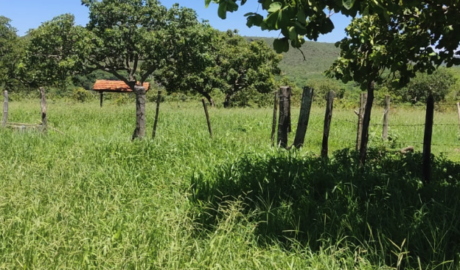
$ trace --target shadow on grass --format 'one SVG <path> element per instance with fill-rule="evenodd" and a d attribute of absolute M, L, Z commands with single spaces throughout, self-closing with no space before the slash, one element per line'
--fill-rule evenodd
<path fill-rule="evenodd" d="M 296 242 L 317 251 L 324 245 L 333 245 L 364 250 L 368 259 L 378 263 L 384 263 L 395 266 L 399 264 L 419 268 L 419 259 L 424 270 L 444 262 L 451 261 L 441 267 L 457 267 L 460 251 L 460 164 L 456 164 L 441 157 L 434 157 L 432 183 L 424 187 L 420 181 L 421 157 L 419 153 L 403 155 L 375 150 L 371 150 L 368 156 L 368 164 L 364 170 L 357 169 L 357 154 L 346 149 L 335 153 L 333 158 L 327 161 L 316 157 L 299 157 L 296 153 L 288 152 L 271 155 L 246 155 L 233 164 L 224 164 L 214 171 L 195 175 L 192 180 L 193 201 L 201 213 L 197 221 L 210 231 L 217 225 L 219 218 L 219 208 L 233 201 L 243 201 L 244 211 L 257 225 L 256 233 L 262 244 L 275 240 L 289 247 L 289 243 Z"/>

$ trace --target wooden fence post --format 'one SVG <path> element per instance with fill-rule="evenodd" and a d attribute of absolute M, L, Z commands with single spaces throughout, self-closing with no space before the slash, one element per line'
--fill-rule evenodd
<path fill-rule="evenodd" d="M 202 97 L 202 102 L 204 109 L 206 117 L 208 128 L 210 135 L 211 138 L 213 138 L 213 134 L 210 120 L 208 111 L 205 99 L 203 98 Z"/>
<path fill-rule="evenodd" d="M 432 134 L 434 114 L 434 99 L 431 93 L 428 97 L 427 102 L 426 113 L 425 128 L 424 137 L 423 152 L 422 175 L 422 179 L 425 185 L 426 184 L 430 183 L 431 177 L 431 150 Z"/>
<path fill-rule="evenodd" d="M 47 133 L 47 110 L 45 93 L 45 89 L 44 87 L 40 87 L 41 102 L 41 106 L 42 124 L 41 123 L 43 132 Z"/>
<path fill-rule="evenodd" d="M 278 92 L 275 92 L 274 99 L 273 117 L 272 126 L 272 130 L 271 137 L 272 147 L 274 147 L 275 141 L 276 126 L 277 122 L 277 108 L 278 96 Z"/>
<path fill-rule="evenodd" d="M 7 123 L 8 117 L 8 91 L 5 90 L 4 93 L 4 101 L 3 112 L 2 127 L 5 128 Z"/>
<path fill-rule="evenodd" d="M 358 123 L 357 132 L 356 147 L 356 151 L 359 151 L 361 144 L 362 129 L 364 116 L 365 109 L 367 97 L 367 93 L 361 93 L 360 98 L 360 105 L 358 115 Z"/>
<path fill-rule="evenodd" d="M 288 140 L 288 133 L 290 130 L 290 123 L 291 125 L 290 116 L 290 102 L 291 88 L 288 86 L 282 86 L 279 91 L 279 112 L 278 131 L 277 144 L 283 148 L 287 148 Z"/>
<path fill-rule="evenodd" d="M 146 136 L 145 135 L 146 120 L 145 115 L 145 88 L 142 86 L 137 86 L 137 84 L 134 88 L 136 97 L 136 127 L 133 134 L 132 138 L 133 140 L 138 138 L 141 139 Z"/>
<path fill-rule="evenodd" d="M 333 107 L 333 103 L 335 95 L 336 94 L 332 91 L 331 90 L 328 94 L 327 98 L 327 102 L 325 118 L 324 123 L 324 130 L 323 137 L 321 154 L 322 158 L 327 158 L 328 156 L 328 141 L 329 135 L 332 116 Z"/>
<path fill-rule="evenodd" d="M 383 140 L 387 140 L 388 138 L 389 117 L 390 107 L 390 96 L 386 96 L 385 99 L 385 105 L 383 121 L 383 125 L 382 138 Z"/>
<path fill-rule="evenodd" d="M 457 106 L 459 121 L 459 127 L 460 125 L 460 102 L 457 102 Z"/>
<path fill-rule="evenodd" d="M 313 88 L 308 87 L 304 87 L 302 96 L 300 112 L 298 124 L 296 134 L 293 145 L 298 149 L 303 146 L 308 125 L 313 98 L 313 94 L 314 92 Z"/>
<path fill-rule="evenodd" d="M 101 91 L 100 94 L 100 106 L 102 109 L 103 105 L 103 91 Z"/>
<path fill-rule="evenodd" d="M 157 126 L 159 113 L 161 98 L 161 91 L 158 91 L 157 99 L 157 103 L 155 119 L 154 124 L 152 135 L 152 139 L 154 139 L 155 138 Z"/>

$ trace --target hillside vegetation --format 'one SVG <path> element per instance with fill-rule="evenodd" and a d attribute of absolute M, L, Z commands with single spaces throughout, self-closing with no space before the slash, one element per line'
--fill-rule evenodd
<path fill-rule="evenodd" d="M 280 64 L 280 68 L 284 74 L 298 85 L 304 85 L 307 80 L 316 79 L 325 79 L 323 72 L 329 68 L 333 62 L 339 55 L 340 50 L 332 43 L 326 43 L 308 41 L 299 49 L 291 48 L 287 53 L 283 53 L 283 59 Z M 258 37 L 248 37 L 249 40 L 253 40 L 260 39 L 265 41 L 272 49 L 274 38 Z"/>

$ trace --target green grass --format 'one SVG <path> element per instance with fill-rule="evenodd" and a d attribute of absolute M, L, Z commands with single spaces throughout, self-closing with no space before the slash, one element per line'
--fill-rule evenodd
<path fill-rule="evenodd" d="M 0 269 L 371 269 L 395 267 L 402 269 L 458 269 L 459 251 L 459 165 L 448 160 L 460 161 L 460 153 L 453 146 L 432 146 L 436 156 L 443 152 L 450 160 L 437 157 L 433 185 L 423 187 L 418 176 L 420 158 L 418 154 L 405 156 L 383 152 L 379 139 L 381 128 L 373 125 L 369 166 L 363 171 L 358 171 L 354 154 L 343 150 L 328 162 L 319 159 L 324 110 L 318 107 L 313 109 L 305 147 L 300 151 L 279 151 L 270 147 L 271 113 L 269 109 L 210 109 L 214 140 L 209 138 L 203 110 L 199 102 L 162 104 L 156 140 L 131 141 L 135 113 L 133 104 L 117 106 L 108 101 L 101 110 L 97 103 L 77 104 L 59 101 L 48 104 L 48 123 L 65 134 L 51 130 L 45 135 L 34 132 L 0 131 Z M 352 110 L 335 109 L 330 139 L 330 150 L 335 151 L 354 146 L 355 132 L 355 116 Z M 38 101 L 10 102 L 10 122 L 37 123 L 40 119 Z M 423 141 L 422 127 L 395 127 L 389 133 L 397 141 L 388 147 L 395 148 L 406 146 L 405 141 Z M 391 124 L 424 123 L 424 111 L 399 109 L 392 111 Z M 436 126 L 433 139 L 435 144 L 458 145 L 458 126 Z M 436 113 L 436 122 L 454 124 L 458 121 L 454 112 Z M 151 135 L 154 113 L 154 103 L 147 106 L 147 134 Z M 373 115 L 373 124 L 381 123 L 381 109 L 376 108 Z M 298 107 L 293 112 L 293 126 L 295 130 L 298 112 Z"/>

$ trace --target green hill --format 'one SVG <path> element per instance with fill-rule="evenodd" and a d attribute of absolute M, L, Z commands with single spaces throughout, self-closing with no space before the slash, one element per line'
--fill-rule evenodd
<path fill-rule="evenodd" d="M 299 49 L 290 48 L 288 52 L 283 54 L 283 59 L 280 65 L 280 67 L 285 75 L 295 82 L 298 86 L 305 85 L 306 80 L 317 79 L 324 79 L 323 72 L 329 68 L 333 62 L 339 55 L 339 49 L 332 43 L 324 43 L 308 41 Z M 269 44 L 269 46 L 273 47 L 274 38 L 252 37 L 248 37 L 248 40 L 253 40 L 258 39 L 263 40 Z"/>

